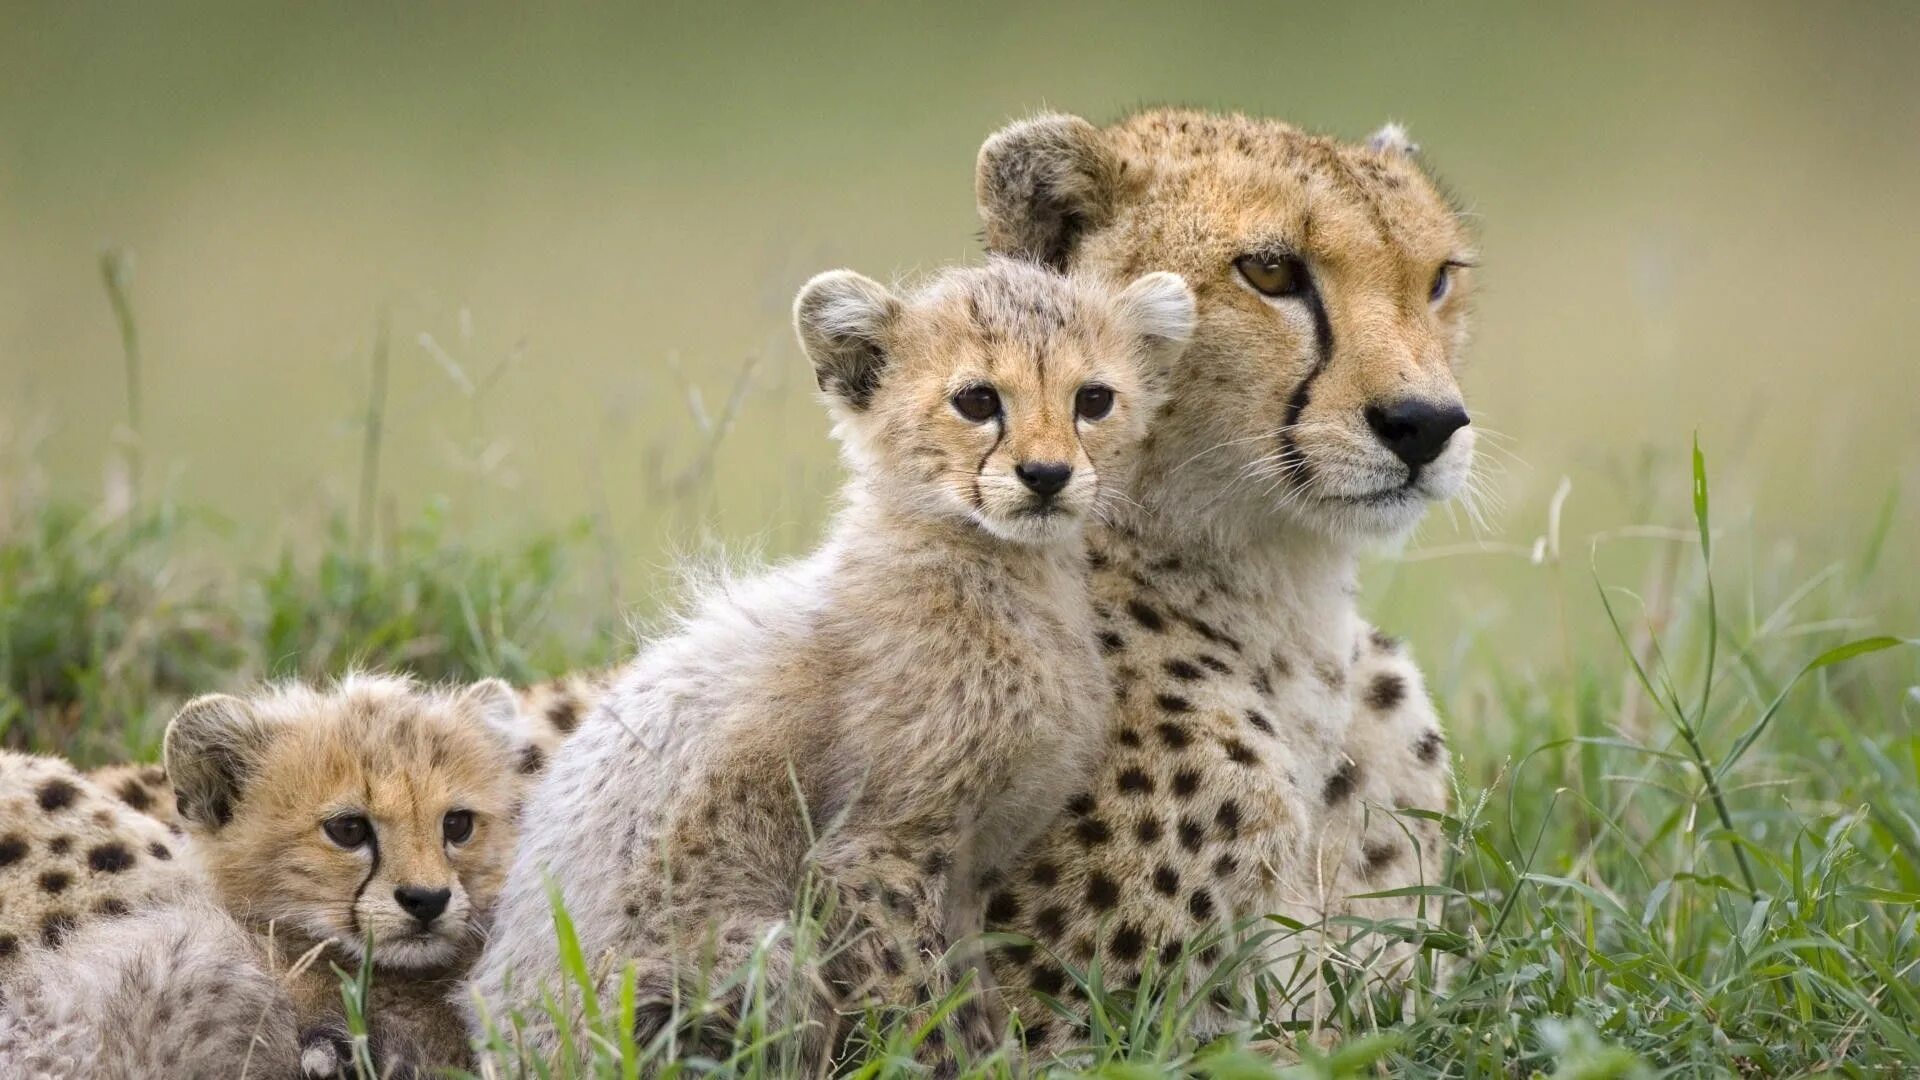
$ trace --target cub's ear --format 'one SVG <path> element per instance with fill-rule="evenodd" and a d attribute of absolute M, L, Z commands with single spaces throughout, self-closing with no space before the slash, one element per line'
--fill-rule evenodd
<path fill-rule="evenodd" d="M 164 736 L 163 756 L 166 772 L 175 792 L 178 811 L 185 820 L 215 831 L 230 822 L 233 808 L 257 770 L 276 733 L 274 725 L 255 716 L 244 701 L 236 697 L 215 694 L 192 699 L 170 723 Z"/>
<path fill-rule="evenodd" d="M 818 274 L 803 287 L 795 302 L 794 321 L 801 344 L 813 366 L 820 389 L 858 413 L 870 405 L 888 361 L 890 334 L 903 308 L 902 302 L 879 283 L 847 269 Z"/>
<path fill-rule="evenodd" d="M 1133 281 L 1118 296 L 1118 306 L 1134 331 L 1143 338 L 1148 362 L 1157 371 L 1163 370 L 1183 352 L 1194 333 L 1197 318 L 1195 294 L 1182 277 L 1171 272 L 1159 271 L 1147 274 Z"/>
<path fill-rule="evenodd" d="M 456 707 L 480 721 L 487 728 L 501 735 L 513 738 L 519 734 L 520 706 L 518 695 L 508 683 L 498 678 L 488 678 L 461 689 L 456 698 Z"/>
<path fill-rule="evenodd" d="M 979 152 L 976 169 L 976 197 L 989 252 L 1040 262 L 1064 270 L 1080 237 L 1087 229 L 1101 226 L 1110 218 L 1121 171 L 1119 159 L 1106 145 L 1099 130 L 1080 117 L 1047 113 L 1010 124 L 988 138 Z"/>

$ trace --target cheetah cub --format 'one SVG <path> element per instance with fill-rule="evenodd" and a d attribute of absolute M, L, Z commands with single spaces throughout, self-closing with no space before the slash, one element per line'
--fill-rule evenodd
<path fill-rule="evenodd" d="M 454 1000 L 460 980 L 477 951 L 514 845 L 528 741 L 513 692 L 496 679 L 459 689 L 430 688 L 396 677 L 355 675 L 327 691 L 289 684 L 242 698 L 215 694 L 190 702 L 167 728 L 164 767 L 187 835 L 183 841 L 123 803 L 126 790 L 99 788 L 54 761 L 4 762 L 0 787 L 27 786 L 36 802 L 82 820 L 18 837 L 51 866 L 62 836 L 74 867 L 60 900 L 93 901 L 42 915 L 32 954 L 7 973 L 0 1011 L 0 1074 L 138 1076 L 160 1066 L 170 1076 L 331 1076 L 353 1072 L 337 966 L 354 972 L 370 947 L 369 1056 L 379 1075 L 409 1075 L 429 1067 L 466 1065 L 471 1054 Z M 190 882 L 166 873 L 183 863 L 194 868 Z"/>
<path fill-rule="evenodd" d="M 1080 528 L 1122 495 L 1133 450 L 1157 404 L 1162 373 L 1192 331 L 1194 298 L 1177 275 L 1149 273 L 1118 293 L 1011 260 L 945 272 L 908 297 L 846 270 L 818 276 L 799 293 L 794 315 L 852 477 L 824 545 L 805 559 L 710 589 L 678 633 L 645 649 L 560 754 L 529 802 L 524 839 L 508 878 L 494 935 L 474 972 L 478 1025 L 515 1023 L 536 1048 L 557 1042 L 539 995 L 564 991 L 547 883 L 557 888 L 603 991 L 610 992 L 632 961 L 642 1002 L 641 1039 L 660 1033 L 705 979 L 722 987 L 758 949 L 764 951 L 763 985 L 789 991 L 808 979 L 779 933 L 808 874 L 816 874 L 849 946 L 823 963 L 821 992 L 795 1004 L 806 1023 L 802 1054 L 817 1063 L 833 1043 L 834 1011 L 874 1002 L 905 1005 L 946 978 L 935 961 L 983 922 L 977 882 L 1017 852 L 1074 790 L 1097 748 L 1108 694 L 1094 641 Z M 713 1001 L 721 1025 L 738 1018 L 740 990 Z"/>

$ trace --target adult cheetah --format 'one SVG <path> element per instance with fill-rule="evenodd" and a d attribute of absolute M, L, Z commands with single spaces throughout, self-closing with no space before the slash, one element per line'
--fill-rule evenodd
<path fill-rule="evenodd" d="M 1105 754 L 1090 784 L 990 893 L 990 926 L 1017 939 L 996 953 L 995 972 L 1026 1028 L 1028 1047 L 1052 1051 L 1079 1041 L 1076 978 L 1097 957 L 1108 985 L 1135 980 L 1148 965 L 1181 966 L 1195 981 L 1236 942 L 1222 928 L 1255 925 L 1267 971 L 1299 980 L 1284 991 L 1279 1021 L 1317 1020 L 1324 1005 L 1318 966 L 1326 959 L 1394 980 L 1409 951 L 1338 916 L 1416 923 L 1416 899 L 1348 899 L 1435 879 L 1442 843 L 1432 817 L 1401 813 L 1448 806 L 1449 756 L 1416 668 L 1399 645 L 1369 629 L 1356 612 L 1355 557 L 1366 544 L 1409 531 L 1430 503 L 1461 492 L 1475 444 L 1454 372 L 1464 341 L 1475 258 L 1467 232 L 1397 127 L 1350 145 L 1265 119 L 1156 108 L 1102 129 L 1074 116 L 1045 115 L 1009 125 L 983 144 L 975 179 L 989 250 L 1120 281 L 1151 269 L 1178 272 L 1196 288 L 1199 323 L 1143 451 L 1130 511 L 1091 537 L 1096 608 L 1114 696 Z M 1206 1005 L 1201 1029 L 1227 1027 L 1238 1009 Z M 1312 929 L 1288 934 L 1265 916 L 1280 915 Z"/>

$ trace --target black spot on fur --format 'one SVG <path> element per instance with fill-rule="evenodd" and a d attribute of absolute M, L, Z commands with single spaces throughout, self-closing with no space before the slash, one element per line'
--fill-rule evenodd
<path fill-rule="evenodd" d="M 1132 729 L 1124 729 L 1117 735 L 1117 740 L 1122 746 L 1130 748 L 1138 748 L 1141 744 L 1141 739 L 1139 733 Z"/>
<path fill-rule="evenodd" d="M 0 934 L 0 961 L 12 957 L 18 950 L 18 940 L 13 934 Z"/>
<path fill-rule="evenodd" d="M 1203 654 L 1197 658 L 1202 665 L 1218 674 L 1227 675 L 1232 673 L 1232 667 L 1224 661 L 1212 655 Z"/>
<path fill-rule="evenodd" d="M 1186 698 L 1176 695 L 1164 693 L 1156 694 L 1156 704 L 1163 710 L 1170 713 L 1179 714 L 1192 712 L 1191 702 Z"/>
<path fill-rule="evenodd" d="M 1248 766 L 1257 765 L 1259 760 L 1258 755 L 1238 739 L 1229 738 L 1222 741 L 1222 745 L 1228 758 L 1236 764 Z"/>
<path fill-rule="evenodd" d="M 1023 1027 L 1022 1035 L 1026 1046 L 1031 1047 L 1040 1047 L 1045 1045 L 1051 1031 L 1050 1025 L 1045 1022 L 1036 1022 Z"/>
<path fill-rule="evenodd" d="M 1111 940 L 1111 951 L 1116 958 L 1125 962 L 1137 961 L 1145 945 L 1144 938 L 1139 928 L 1131 924 L 1122 924 L 1115 932 Z"/>
<path fill-rule="evenodd" d="M 1057 967 L 1043 964 L 1035 968 L 1031 976 L 1029 984 L 1033 990 L 1048 995 L 1057 996 L 1066 980 L 1063 972 Z"/>
<path fill-rule="evenodd" d="M 43 873 L 39 876 L 38 883 L 41 890 L 49 895 L 57 895 L 65 891 L 72 882 L 72 875 L 66 872 L 58 870 L 51 870 Z"/>
<path fill-rule="evenodd" d="M 1012 893 L 1003 891 L 992 895 L 986 910 L 986 918 L 993 923 L 1002 924 L 1011 922 L 1018 917 L 1020 910 L 1019 903 Z"/>
<path fill-rule="evenodd" d="M 1154 844 L 1162 834 L 1162 826 L 1157 818 L 1150 815 L 1140 819 L 1136 825 L 1136 837 L 1141 844 Z"/>
<path fill-rule="evenodd" d="M 130 910 L 127 904 L 116 898 L 109 897 L 98 902 L 94 907 L 94 911 L 99 914 L 110 918 L 126 915 Z"/>
<path fill-rule="evenodd" d="M 554 729 L 562 733 L 571 733 L 578 724 L 580 719 L 579 703 L 570 697 L 563 695 L 548 704 L 545 715 L 548 722 Z"/>
<path fill-rule="evenodd" d="M 951 865 L 951 855 L 946 849 L 935 849 L 927 853 L 922 859 L 920 865 L 923 872 L 930 875 L 940 875 L 946 873 Z"/>
<path fill-rule="evenodd" d="M 1172 967 L 1178 963 L 1182 955 L 1182 943 L 1177 940 L 1163 944 L 1157 954 L 1162 967 Z"/>
<path fill-rule="evenodd" d="M 1034 864 L 1031 871 L 1031 880 L 1040 886 L 1052 886 L 1058 879 L 1058 868 L 1053 862 L 1042 860 Z"/>
<path fill-rule="evenodd" d="M 1107 825 L 1098 818 L 1085 817 L 1075 826 L 1075 835 L 1082 844 L 1091 847 L 1107 842 L 1110 837 L 1110 831 Z"/>
<path fill-rule="evenodd" d="M 1213 871 L 1216 876 L 1224 878 L 1229 877 L 1235 873 L 1238 867 L 1236 858 L 1232 854 L 1228 853 L 1218 857 L 1213 865 Z"/>
<path fill-rule="evenodd" d="M 1174 869 L 1166 865 L 1162 865 L 1156 869 L 1153 875 L 1153 883 L 1156 890 L 1169 897 L 1176 895 L 1180 887 L 1180 878 Z"/>
<path fill-rule="evenodd" d="M 1094 797 L 1091 793 L 1083 792 L 1072 797 L 1066 804 L 1066 808 L 1069 813 L 1076 815 L 1085 815 L 1092 812 L 1096 806 Z"/>
<path fill-rule="evenodd" d="M 1329 805 L 1334 805 L 1350 797 L 1357 785 L 1359 769 L 1355 762 L 1347 760 L 1327 779 L 1323 792 L 1323 800 Z"/>
<path fill-rule="evenodd" d="M 1265 668 L 1257 668 L 1253 681 L 1253 686 L 1257 693 L 1264 697 L 1272 695 L 1273 689 L 1270 675 Z"/>
<path fill-rule="evenodd" d="M 1200 776 L 1197 771 L 1190 769 L 1183 769 L 1173 775 L 1171 788 L 1174 795 L 1181 798 L 1189 797 L 1198 789 L 1200 782 Z"/>
<path fill-rule="evenodd" d="M 75 924 L 74 915 L 64 912 L 56 912 L 46 916 L 39 927 L 42 944 L 48 948 L 58 948 Z"/>
<path fill-rule="evenodd" d="M 105 874 L 116 874 L 132 866 L 132 851 L 116 844 L 103 844 L 86 852 L 86 865 Z"/>
<path fill-rule="evenodd" d="M 1169 722 L 1163 722 L 1156 725 L 1156 730 L 1163 743 L 1170 749 L 1181 749 L 1189 745 L 1191 738 L 1186 729 L 1177 723 Z"/>
<path fill-rule="evenodd" d="M 1118 633 L 1109 630 L 1098 633 L 1097 639 L 1103 653 L 1111 655 L 1120 651 L 1125 648 L 1125 639 Z"/>
<path fill-rule="evenodd" d="M 1131 598 L 1126 605 L 1127 613 L 1141 626 L 1149 631 L 1160 632 L 1165 629 L 1165 621 L 1158 611 L 1141 600 Z"/>
<path fill-rule="evenodd" d="M 1315 664 L 1314 671 L 1317 678 L 1328 688 L 1335 691 L 1342 690 L 1346 684 L 1346 672 L 1344 668 L 1331 661 L 1320 661 Z"/>
<path fill-rule="evenodd" d="M 522 748 L 517 768 L 521 775 L 530 775 L 538 772 L 545 767 L 545 756 L 539 747 L 530 744 Z"/>
<path fill-rule="evenodd" d="M 1444 743 L 1444 738 L 1438 730 L 1429 730 L 1420 736 L 1415 744 L 1414 751 L 1417 758 L 1422 764 L 1432 764 L 1439 756 Z"/>
<path fill-rule="evenodd" d="M 1225 647 L 1237 654 L 1242 651 L 1242 645 L 1237 639 L 1223 632 L 1200 618 L 1184 613 L 1176 612 L 1175 617 L 1192 631 L 1213 644 Z"/>
<path fill-rule="evenodd" d="M 1191 894 L 1188 905 L 1191 915 L 1197 920 L 1209 920 L 1213 917 L 1215 909 L 1214 901 L 1210 893 L 1204 889 L 1200 889 Z"/>
<path fill-rule="evenodd" d="M 1248 710 L 1245 714 L 1245 718 L 1250 725 L 1264 734 L 1273 735 L 1274 731 L 1272 724 L 1264 715 L 1256 710 Z"/>
<path fill-rule="evenodd" d="M 127 779 L 118 790 L 118 795 L 121 800 L 134 810 L 144 812 L 150 808 L 153 801 L 151 793 L 135 779 Z"/>
<path fill-rule="evenodd" d="M 1030 963 L 1034 952 L 1034 946 L 1025 942 L 1005 944 L 1001 949 L 1002 956 L 1013 965 L 1023 967 Z"/>
<path fill-rule="evenodd" d="M 1395 653 L 1401 645 L 1399 640 L 1376 627 L 1370 630 L 1370 640 L 1374 647 L 1382 653 Z"/>
<path fill-rule="evenodd" d="M 1178 680 L 1190 682 L 1201 679 L 1205 673 L 1195 664 L 1186 660 L 1176 658 L 1165 661 L 1163 667 L 1167 674 Z"/>
<path fill-rule="evenodd" d="M 79 790 L 71 783 L 63 778 L 54 778 L 45 783 L 37 790 L 37 801 L 40 808 L 47 812 L 54 812 L 65 808 L 73 804 L 79 796 Z"/>
<path fill-rule="evenodd" d="M 629 919 L 639 919 L 641 912 L 640 905 L 633 902 L 628 902 L 624 907 L 624 914 Z"/>
<path fill-rule="evenodd" d="M 1393 709 L 1404 699 L 1407 691 L 1406 681 L 1401 675 L 1394 673 L 1383 673 L 1376 677 L 1369 687 L 1366 696 L 1366 703 L 1377 711 L 1385 711 Z"/>
<path fill-rule="evenodd" d="M 1151 795 L 1154 789 L 1151 777 L 1142 769 L 1136 766 L 1127 768 L 1120 773 L 1117 779 L 1117 786 L 1120 791 L 1132 794 Z"/>
<path fill-rule="evenodd" d="M 10 865 L 22 858 L 28 853 L 29 847 L 27 842 L 16 834 L 10 834 L 0 840 L 0 867 Z"/>
<path fill-rule="evenodd" d="M 47 849 L 50 854 L 57 855 L 65 855 L 70 851 L 73 843 L 73 837 L 66 835 L 56 837 L 48 842 Z"/>
<path fill-rule="evenodd" d="M 1201 824 L 1190 818 L 1183 817 L 1178 826 L 1178 833 L 1181 846 L 1191 852 L 1198 852 L 1204 844 L 1205 830 Z"/>
<path fill-rule="evenodd" d="M 1041 935 L 1050 938 L 1057 938 L 1065 931 L 1066 911 L 1057 905 L 1044 908 L 1038 913 L 1035 924 Z"/>
<path fill-rule="evenodd" d="M 1095 909 L 1101 911 L 1110 910 L 1119 900 L 1119 891 L 1117 885 L 1104 874 L 1097 871 L 1088 876 L 1086 891 L 1086 901 Z"/>
<path fill-rule="evenodd" d="M 172 854 L 169 848 L 159 842 L 153 842 L 148 845 L 148 851 L 156 860 L 166 861 L 172 859 Z"/>
<path fill-rule="evenodd" d="M 1396 859 L 1399 851 L 1398 846 L 1390 842 L 1377 843 L 1364 846 L 1363 852 L 1368 872 L 1373 874 L 1384 868 Z"/>
<path fill-rule="evenodd" d="M 1235 801 L 1230 799 L 1222 802 L 1217 811 L 1215 820 L 1225 838 L 1231 840 L 1237 837 L 1241 822 L 1240 811 Z"/>

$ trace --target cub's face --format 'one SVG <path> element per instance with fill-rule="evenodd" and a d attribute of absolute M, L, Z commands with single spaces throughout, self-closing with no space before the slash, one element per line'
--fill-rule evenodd
<path fill-rule="evenodd" d="M 1121 290 L 1073 280 L 1032 265 L 997 261 L 982 269 L 950 271 L 910 298 L 900 299 L 868 279 L 844 271 L 820 276 L 804 289 L 795 308 L 800 334 L 838 421 L 837 432 L 868 490 L 894 507 L 928 517 L 965 520 L 1004 541 L 1042 545 L 1073 539 L 1084 520 L 1104 514 L 1128 484 L 1134 452 L 1159 401 L 1164 369 L 1190 333 L 1193 301 L 1184 283 L 1171 274 L 1150 275 Z"/>
<path fill-rule="evenodd" d="M 1192 344 L 1172 375 L 1168 402 L 1143 455 L 1139 498 L 1164 514 L 1236 520 L 1252 527 L 1281 518 L 1341 537 L 1389 536 L 1412 526 L 1430 502 L 1460 494 L 1470 475 L 1475 439 L 1454 373 L 1466 332 L 1474 253 L 1464 228 L 1392 128 L 1364 146 L 1333 143 L 1277 123 L 1180 111 L 1148 112 L 1103 131 L 1073 117 L 1043 117 L 1007 128 L 983 147 L 977 184 L 991 245 L 1115 279 L 1153 268 L 1176 271 L 1194 285 L 1199 317 Z"/>
<path fill-rule="evenodd" d="M 400 970 L 450 970 L 468 961 L 480 942 L 514 845 L 519 780 L 516 749 L 508 732 L 516 714 L 516 700 L 505 684 L 490 680 L 457 693 L 425 689 L 403 680 L 355 677 L 328 694 L 293 687 L 252 698 L 209 697 L 192 702 L 169 728 L 166 747 L 168 772 L 223 903 L 251 924 L 299 942 L 328 943 L 339 958 L 358 958 L 370 936 L 376 967 Z"/>

